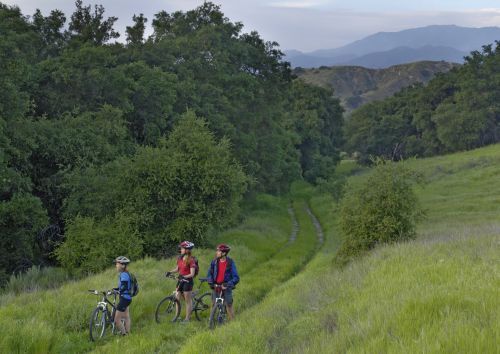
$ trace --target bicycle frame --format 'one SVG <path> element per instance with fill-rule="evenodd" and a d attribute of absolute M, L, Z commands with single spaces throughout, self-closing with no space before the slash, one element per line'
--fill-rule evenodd
<path fill-rule="evenodd" d="M 107 317 L 107 321 L 109 321 L 112 326 L 114 332 L 114 319 L 116 311 L 116 301 L 117 295 L 116 291 L 105 291 L 89 290 L 89 292 L 94 293 L 92 294 L 97 295 L 102 294 L 102 299 L 98 302 L 97 307 L 102 309 L 105 312 Z M 107 295 L 110 295 L 113 294 L 113 302 L 112 302 L 108 299 Z M 111 312 L 108 306 L 108 304 L 111 308 Z"/>
<path fill-rule="evenodd" d="M 214 285 L 215 291 L 216 293 L 215 304 L 219 304 L 222 306 L 224 305 L 225 299 L 224 297 L 225 289 L 222 288 L 222 285 Z"/>
<path fill-rule="evenodd" d="M 201 289 L 202 284 L 208 280 L 205 278 L 200 278 L 199 280 L 200 282 L 197 288 L 198 289 L 192 290 L 192 297 L 193 301 L 197 300 L 198 299 L 197 296 L 199 293 Z M 167 276 L 170 278 L 178 281 L 178 285 L 177 283 L 176 288 L 172 294 L 176 297 L 179 292 L 179 290 L 178 290 L 180 282 L 188 282 L 188 280 L 184 279 L 179 279 L 176 277 L 172 275 Z"/>
<path fill-rule="evenodd" d="M 116 309 L 116 299 L 117 293 L 114 291 L 105 291 L 89 290 L 89 292 L 91 292 L 95 295 L 103 294 L 102 295 L 102 300 L 98 302 L 97 306 L 104 310 L 108 310 L 107 305 L 109 304 L 115 311 Z M 110 301 L 107 297 L 107 295 L 110 295 L 113 294 L 114 298 L 113 302 Z"/>
<path fill-rule="evenodd" d="M 210 329 L 215 329 L 215 327 L 224 324 L 226 316 L 227 311 L 226 310 L 225 293 L 225 289 L 219 284 L 215 284 L 213 288 L 215 292 L 215 298 L 212 302 L 212 309 L 210 315 L 209 321 L 209 325 Z"/>
<path fill-rule="evenodd" d="M 209 292 L 201 292 L 201 286 L 208 280 L 205 278 L 200 278 L 199 280 L 200 282 L 198 286 L 191 291 L 191 302 L 192 304 L 191 313 L 194 313 L 198 321 L 201 321 L 201 314 L 206 310 L 210 308 L 209 302 L 210 294 Z M 155 319 L 159 324 L 162 320 L 160 319 L 162 315 L 162 304 L 170 298 L 171 299 L 173 298 L 177 302 L 176 307 L 177 314 L 172 321 L 175 322 L 180 313 L 181 309 L 181 300 L 184 296 L 180 295 L 184 292 L 179 291 L 179 287 L 182 282 L 187 282 L 190 281 L 182 278 L 180 279 L 176 276 L 172 274 L 169 274 L 165 277 L 178 281 L 175 289 L 172 293 L 161 300 L 157 307 L 155 314 Z"/>

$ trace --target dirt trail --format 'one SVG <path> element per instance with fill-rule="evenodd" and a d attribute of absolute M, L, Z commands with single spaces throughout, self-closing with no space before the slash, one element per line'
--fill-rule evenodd
<path fill-rule="evenodd" d="M 291 218 L 292 222 L 292 229 L 288 243 L 288 244 L 293 243 L 296 239 L 299 229 L 299 224 L 295 214 L 295 211 L 291 205 L 288 209 L 288 212 Z"/>
<path fill-rule="evenodd" d="M 319 221 L 307 205 L 306 207 L 306 211 L 309 215 L 316 230 L 319 245 L 322 245 L 324 242 L 324 234 L 321 225 Z"/>

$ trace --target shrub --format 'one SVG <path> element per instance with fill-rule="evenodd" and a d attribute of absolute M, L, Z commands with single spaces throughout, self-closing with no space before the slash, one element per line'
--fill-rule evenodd
<path fill-rule="evenodd" d="M 100 271 L 113 263 L 113 259 L 120 255 L 124 255 L 134 260 L 140 257 L 142 253 L 142 242 L 137 231 L 132 225 L 131 221 L 126 216 L 118 214 L 115 218 L 106 218 L 100 221 L 97 221 L 89 217 L 78 216 L 69 223 L 67 227 L 66 238 L 65 242 L 56 250 L 56 255 L 62 266 L 70 270 L 75 270 L 79 273 L 90 273 Z"/>
<path fill-rule="evenodd" d="M 70 243 L 72 238 L 85 240 L 90 236 L 80 235 L 85 230 L 89 231 L 107 229 L 110 221 L 117 213 L 127 218 L 127 223 L 130 232 L 140 231 L 140 237 L 143 241 L 143 255 L 156 256 L 165 256 L 180 241 L 188 239 L 198 244 L 206 243 L 208 233 L 213 229 L 220 229 L 232 224 L 239 212 L 239 204 L 246 189 L 248 180 L 241 167 L 233 158 L 229 140 L 223 139 L 217 141 L 204 120 L 197 118 L 193 112 L 187 112 L 181 118 L 168 137 L 160 140 L 157 147 L 139 147 L 133 156 L 121 158 L 99 168 L 90 168 L 79 174 L 75 173 L 68 181 L 69 196 L 65 202 L 66 219 L 72 220 L 79 215 L 84 216 L 68 232 L 76 233 L 67 238 Z M 86 256 L 91 257 L 78 241 L 72 244 Z M 69 245 L 61 250 L 60 257 L 65 258 L 70 249 Z M 93 252 L 92 257 L 97 257 L 100 264 L 101 254 Z M 76 266 L 69 258 L 66 264 Z M 92 238 L 92 242 L 99 244 L 98 238 Z M 103 236 L 107 235 L 108 231 L 103 232 Z"/>
<path fill-rule="evenodd" d="M 45 289 L 49 289 L 56 288 L 65 283 L 73 279 L 69 273 L 63 268 L 52 267 L 42 268 L 39 266 L 34 266 L 25 273 L 15 275 L 11 275 L 9 280 L 5 288 L 5 292 L 19 294 L 27 292 L 33 292 Z"/>
<path fill-rule="evenodd" d="M 16 193 L 8 200 L 0 200 L 0 288 L 8 281 L 8 275 L 17 269 L 17 267 L 25 263 L 31 264 L 36 256 L 35 240 L 37 234 L 48 222 L 47 213 L 43 207 L 40 199 L 27 193 Z"/>
<path fill-rule="evenodd" d="M 413 184 L 422 182 L 421 175 L 407 168 L 403 162 L 396 163 L 379 160 L 375 162 L 375 166 L 372 172 L 357 188 L 351 184 L 347 187 L 345 195 L 341 202 L 340 225 L 345 237 L 337 255 L 337 260 L 343 263 L 362 252 L 373 248 L 380 243 L 388 243 L 415 238 L 415 233 L 416 222 L 424 215 L 413 189 Z"/>

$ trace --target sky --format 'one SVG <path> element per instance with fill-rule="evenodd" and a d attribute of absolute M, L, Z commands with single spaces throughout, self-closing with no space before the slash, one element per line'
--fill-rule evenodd
<path fill-rule="evenodd" d="M 391 32 L 431 25 L 446 25 L 451 24 L 468 27 L 500 26 L 500 0 L 312 0 L 212 0 L 216 4 L 221 5 L 222 12 L 233 22 L 239 21 L 245 25 L 243 32 L 257 31 L 265 40 L 278 42 L 283 50 L 297 49 L 306 52 L 318 49 L 329 49 L 339 47 L 378 32 Z M 133 14 L 143 13 L 148 19 L 149 28 L 154 14 L 162 10 L 169 12 L 190 10 L 202 4 L 204 0 L 91 0 L 84 0 L 84 4 L 102 4 L 106 10 L 105 15 L 118 17 L 115 27 L 121 34 L 121 41 L 125 38 L 125 27 L 131 24 Z M 5 4 L 19 6 L 25 15 L 31 15 L 38 8 L 47 16 L 52 9 L 61 9 L 69 18 L 74 9 L 74 0 L 0 0 Z"/>

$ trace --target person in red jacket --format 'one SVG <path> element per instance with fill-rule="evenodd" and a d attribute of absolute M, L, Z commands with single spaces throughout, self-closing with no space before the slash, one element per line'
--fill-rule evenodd
<path fill-rule="evenodd" d="M 233 259 L 227 256 L 231 248 L 225 244 L 221 244 L 217 246 L 216 253 L 216 258 L 211 262 L 207 276 L 208 282 L 212 287 L 215 285 L 221 285 L 223 289 L 227 312 L 231 321 L 234 317 L 233 304 L 233 295 L 232 290 L 239 281 L 240 279 Z M 215 301 L 216 293 L 214 290 L 212 296 L 212 301 Z"/>
<path fill-rule="evenodd" d="M 191 254 L 194 247 L 194 243 L 188 241 L 184 241 L 179 244 L 181 254 L 177 259 L 177 266 L 169 272 L 167 272 L 167 276 L 173 273 L 179 272 L 179 280 L 177 288 L 176 297 L 180 302 L 181 295 L 184 299 L 186 304 L 186 313 L 184 322 L 189 322 L 192 310 L 192 292 L 196 268 L 196 263 L 195 259 Z"/>

